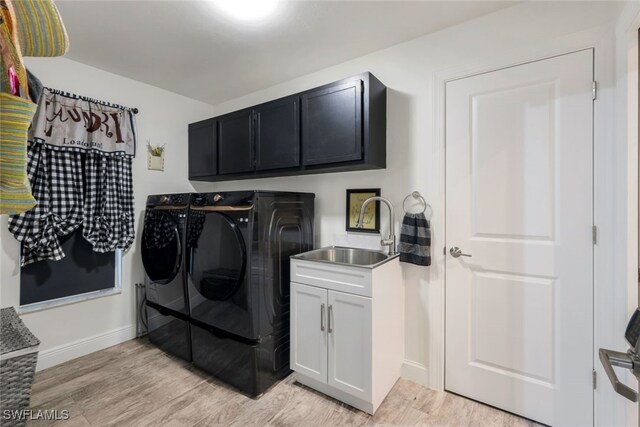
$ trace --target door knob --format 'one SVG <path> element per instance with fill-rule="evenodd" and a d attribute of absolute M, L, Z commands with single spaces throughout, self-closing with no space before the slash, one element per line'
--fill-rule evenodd
<path fill-rule="evenodd" d="M 472 255 L 470 254 L 464 254 L 460 248 L 456 246 L 455 246 L 451 248 L 450 249 L 450 254 L 455 258 L 457 258 L 461 256 L 468 257 L 472 257 Z"/>

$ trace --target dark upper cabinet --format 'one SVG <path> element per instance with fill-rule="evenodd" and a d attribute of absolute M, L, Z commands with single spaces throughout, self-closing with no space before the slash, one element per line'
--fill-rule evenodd
<path fill-rule="evenodd" d="M 218 156 L 219 174 L 230 174 L 246 172 L 250 172 L 254 170 L 253 146 L 252 130 L 253 126 L 253 112 L 250 108 L 241 111 L 229 114 L 218 118 Z"/>
<path fill-rule="evenodd" d="M 278 176 L 377 169 L 386 168 L 386 88 L 372 73 L 365 73 L 316 88 L 209 120 L 218 131 L 213 136 L 193 126 L 203 122 L 190 125 L 189 141 L 190 145 L 190 179 L 210 181 L 218 181 Z M 205 145 L 210 151 L 208 157 L 217 154 L 217 174 L 209 170 L 216 162 L 192 157 L 199 156 Z M 206 134 L 211 141 L 209 145 L 202 142 Z"/>
<path fill-rule="evenodd" d="M 310 92 L 302 96 L 302 133 L 303 165 L 316 165 L 361 160 L 363 155 L 362 146 L 362 82 L 358 80 Z"/>
<path fill-rule="evenodd" d="M 216 132 L 216 119 L 210 119 L 195 123 L 189 125 L 189 179 L 205 178 L 217 175 L 217 155 Z"/>
<path fill-rule="evenodd" d="M 255 136 L 256 158 L 256 169 L 261 171 L 266 170 L 297 167 L 300 165 L 300 142 L 299 111 L 300 105 L 298 96 L 293 96 L 264 104 L 255 108 Z"/>

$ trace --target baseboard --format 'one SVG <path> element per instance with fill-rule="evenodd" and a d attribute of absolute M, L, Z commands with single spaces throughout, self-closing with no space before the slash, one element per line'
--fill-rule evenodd
<path fill-rule="evenodd" d="M 408 379 L 414 382 L 426 387 L 430 387 L 429 380 L 428 370 L 426 366 L 420 363 L 413 361 L 405 359 L 403 362 L 401 373 L 402 378 Z"/>
<path fill-rule="evenodd" d="M 68 361 L 112 346 L 132 339 L 136 337 L 136 325 L 129 325 L 113 330 L 49 349 L 39 353 L 36 371 L 42 370 Z"/>

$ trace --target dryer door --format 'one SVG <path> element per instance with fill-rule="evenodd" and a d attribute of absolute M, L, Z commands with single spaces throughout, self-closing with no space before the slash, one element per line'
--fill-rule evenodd
<path fill-rule="evenodd" d="M 146 273 L 150 281 L 160 284 L 166 284 L 172 281 L 178 273 L 180 268 L 182 251 L 180 240 L 180 235 L 178 225 L 176 221 L 171 215 L 164 211 L 154 210 L 149 210 L 146 215 L 142 239 L 142 247 L 141 252 L 143 265 Z"/>
<path fill-rule="evenodd" d="M 189 220 L 188 248 L 189 258 L 189 295 L 192 318 L 207 325 L 250 339 L 256 338 L 251 329 L 251 313 L 249 299 L 248 281 L 246 276 L 247 254 L 244 239 L 237 223 L 232 218 L 221 212 L 191 210 Z"/>
<path fill-rule="evenodd" d="M 151 209 L 146 212 L 141 245 L 141 256 L 147 280 L 146 287 L 146 296 L 148 300 L 171 310 L 187 314 L 187 309 L 185 300 L 184 279 L 181 273 L 183 250 L 181 239 L 181 226 L 177 220 L 178 213 L 162 210 Z"/>

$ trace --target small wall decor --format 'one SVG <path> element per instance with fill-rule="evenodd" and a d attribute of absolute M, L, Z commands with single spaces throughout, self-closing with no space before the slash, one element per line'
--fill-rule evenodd
<path fill-rule="evenodd" d="M 164 171 L 164 161 L 165 145 L 159 145 L 155 146 L 151 144 L 149 140 L 147 140 L 147 148 L 148 166 L 148 170 L 155 170 Z"/>
<path fill-rule="evenodd" d="M 366 208 L 363 220 L 363 228 L 356 227 L 360 212 L 361 207 L 364 201 L 369 198 L 375 196 L 380 196 L 380 189 L 346 189 L 346 231 L 355 232 L 379 233 L 380 229 L 380 201 L 370 203 Z"/>

